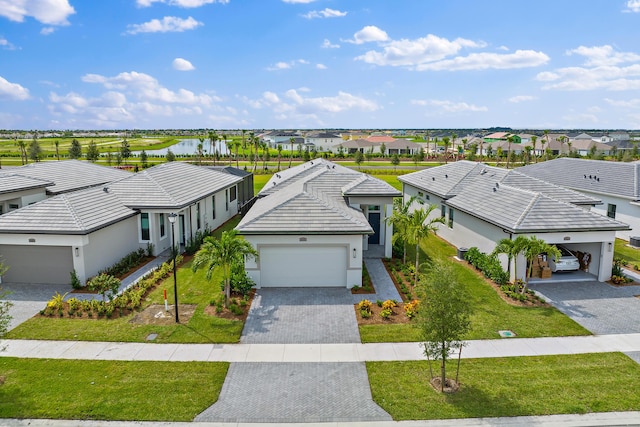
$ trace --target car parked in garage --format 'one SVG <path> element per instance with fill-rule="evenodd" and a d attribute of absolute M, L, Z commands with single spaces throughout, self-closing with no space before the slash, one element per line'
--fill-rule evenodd
<path fill-rule="evenodd" d="M 572 271 L 576 271 L 580 269 L 580 264 L 578 259 L 572 251 L 561 245 L 556 245 L 561 255 L 559 259 L 555 259 L 555 257 L 551 257 L 549 260 L 549 266 L 552 272 Z"/>

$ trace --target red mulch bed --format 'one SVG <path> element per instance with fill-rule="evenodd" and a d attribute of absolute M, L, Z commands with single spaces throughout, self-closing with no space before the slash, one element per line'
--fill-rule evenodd
<path fill-rule="evenodd" d="M 208 315 L 213 316 L 220 318 L 232 320 L 238 320 L 245 321 L 248 315 L 248 313 L 255 295 L 255 289 L 252 289 L 249 294 L 249 298 L 244 306 L 239 303 L 244 299 L 242 295 L 231 293 L 231 305 L 235 299 L 237 301 L 237 305 L 243 310 L 243 313 L 239 315 L 232 312 L 226 308 L 222 308 L 222 311 L 219 312 L 216 306 L 212 305 L 207 305 L 204 309 L 204 313 Z"/>

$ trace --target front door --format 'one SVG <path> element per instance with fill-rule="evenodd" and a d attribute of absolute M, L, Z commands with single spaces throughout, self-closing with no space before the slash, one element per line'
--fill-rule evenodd
<path fill-rule="evenodd" d="M 373 229 L 374 233 L 373 235 L 370 235 L 368 240 L 369 244 L 380 244 L 380 212 L 369 212 L 369 222 Z"/>

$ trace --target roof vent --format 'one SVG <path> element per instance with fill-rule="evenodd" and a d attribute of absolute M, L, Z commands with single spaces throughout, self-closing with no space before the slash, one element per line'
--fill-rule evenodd
<path fill-rule="evenodd" d="M 278 178 L 281 178 L 281 175 L 280 174 L 276 174 L 277 179 Z"/>
<path fill-rule="evenodd" d="M 496 181 L 495 188 L 499 188 L 499 183 L 497 182 Z"/>
<path fill-rule="evenodd" d="M 586 180 L 587 177 L 585 173 L 584 177 Z"/>
<path fill-rule="evenodd" d="M 483 168 L 480 173 L 482 175 L 486 174 L 487 172 L 486 168 Z"/>
<path fill-rule="evenodd" d="M 495 192 L 497 191 L 497 188 L 495 187 L 492 188 L 494 193 Z"/>
<path fill-rule="evenodd" d="M 600 182 L 600 178 L 598 178 L 600 177 L 596 178 L 597 182 Z"/>
<path fill-rule="evenodd" d="M 448 176 L 449 175 L 445 174 L 445 178 L 448 178 Z"/>
<path fill-rule="evenodd" d="M 435 177 L 432 177 L 432 181 L 435 181 Z"/>
<path fill-rule="evenodd" d="M 103 191 L 106 193 L 110 192 L 109 191 L 109 187 L 103 187 Z"/>

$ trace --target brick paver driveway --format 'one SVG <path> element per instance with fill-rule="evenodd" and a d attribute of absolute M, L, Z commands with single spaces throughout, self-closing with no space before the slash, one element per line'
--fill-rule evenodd
<path fill-rule="evenodd" d="M 640 333 L 640 297 L 640 286 L 629 286 L 615 287 L 608 284 L 596 281 L 587 282 L 537 283 L 531 285 L 531 288 L 537 291 L 549 302 L 561 311 L 594 334 L 609 334 Z"/>

